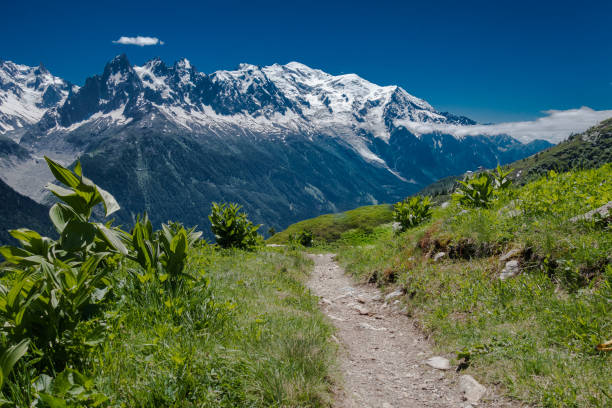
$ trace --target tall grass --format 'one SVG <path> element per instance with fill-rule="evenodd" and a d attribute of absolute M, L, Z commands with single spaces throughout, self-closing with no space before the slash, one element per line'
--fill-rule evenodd
<path fill-rule="evenodd" d="M 103 390 L 117 402 L 132 406 L 213 407 L 261 406 L 312 407 L 326 406 L 328 402 L 331 371 L 335 349 L 329 341 L 331 330 L 318 310 L 316 301 L 302 285 L 310 263 L 296 253 L 267 252 L 249 253 L 237 250 L 217 252 L 200 248 L 187 267 L 189 273 L 199 278 L 178 288 L 172 296 L 165 295 L 152 284 L 145 292 L 140 287 L 127 285 L 122 287 L 116 304 L 108 313 L 115 316 L 111 337 L 92 364 L 93 374 Z"/>

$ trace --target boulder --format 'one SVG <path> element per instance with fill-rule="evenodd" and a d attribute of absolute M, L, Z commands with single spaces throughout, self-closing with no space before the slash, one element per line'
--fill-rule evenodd
<path fill-rule="evenodd" d="M 486 388 L 475 380 L 472 376 L 468 375 L 462 375 L 459 379 L 459 389 L 463 394 L 466 400 L 472 403 L 477 403 L 482 397 L 486 393 Z"/>
<path fill-rule="evenodd" d="M 355 309 L 360 315 L 368 315 L 371 313 L 369 309 L 365 307 L 361 306 L 356 306 Z"/>
<path fill-rule="evenodd" d="M 443 258 L 447 255 L 446 252 L 439 252 L 434 255 L 433 260 L 435 262 L 437 262 Z"/>
<path fill-rule="evenodd" d="M 516 260 L 513 260 L 506 262 L 504 269 L 500 272 L 499 279 L 501 280 L 505 280 L 509 278 L 513 277 L 517 275 L 521 272 L 519 264 L 520 263 Z"/>
<path fill-rule="evenodd" d="M 405 293 L 403 291 L 398 289 L 390 293 L 385 296 L 385 301 L 388 301 L 401 296 Z"/>
<path fill-rule="evenodd" d="M 587 221 L 592 220 L 595 214 L 599 214 L 601 217 L 606 218 L 606 217 L 611 218 L 612 216 L 612 201 L 611 201 L 596 209 L 590 211 L 584 214 L 572 218 L 569 220 L 573 222 L 582 221 Z"/>
<path fill-rule="evenodd" d="M 438 356 L 434 356 L 425 361 L 428 366 L 441 370 L 448 370 L 451 368 L 450 365 L 450 361 L 447 359 L 443 357 Z"/>
<path fill-rule="evenodd" d="M 512 249 L 502 256 L 500 257 L 499 261 L 503 263 L 515 257 L 521 253 L 521 249 L 517 248 L 513 248 L 515 249 Z"/>

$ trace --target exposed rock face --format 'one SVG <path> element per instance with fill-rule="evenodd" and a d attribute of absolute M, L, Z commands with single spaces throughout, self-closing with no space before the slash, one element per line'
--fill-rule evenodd
<path fill-rule="evenodd" d="M 513 248 L 515 249 L 512 249 L 505 254 L 500 257 L 499 260 L 499 261 L 503 263 L 513 258 L 514 257 L 519 256 L 521 253 L 521 249 L 517 248 Z"/>

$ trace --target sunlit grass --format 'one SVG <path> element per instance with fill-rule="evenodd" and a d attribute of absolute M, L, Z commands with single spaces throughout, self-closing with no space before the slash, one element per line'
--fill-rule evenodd
<path fill-rule="evenodd" d="M 200 277 L 197 281 L 179 288 L 173 297 L 164 296 L 156 291 L 154 285 L 148 288 L 123 287 L 118 296 L 119 300 L 112 313 L 117 313 L 110 340 L 92 368 L 101 388 L 117 402 L 132 406 L 224 407 L 319 407 L 328 403 L 334 352 L 334 347 L 329 340 L 331 329 L 318 311 L 316 300 L 302 284 L 311 263 L 298 253 L 229 251 L 217 252 L 204 249 L 193 256 L 189 269 L 192 274 Z"/>
<path fill-rule="evenodd" d="M 500 198 L 492 208 L 465 211 L 453 205 L 435 211 L 432 221 L 397 237 L 390 232 L 366 246 L 342 245 L 337 246 L 340 262 L 361 281 L 373 280 L 384 286 L 400 285 L 406 292 L 404 299 L 409 313 L 417 318 L 424 330 L 431 334 L 440 352 L 466 352 L 471 356 L 468 372 L 486 383 L 497 385 L 510 396 L 546 407 L 603 407 L 612 405 L 612 354 L 597 351 L 595 346 L 612 337 L 612 268 L 610 261 L 612 242 L 609 226 L 587 222 L 572 222 L 568 220 L 612 200 L 612 164 L 599 169 L 569 174 L 551 175 Z M 500 282 L 498 275 L 503 266 L 497 258 L 511 248 L 518 248 L 524 273 L 514 278 Z M 430 256 L 442 250 L 453 256 L 435 263 Z M 513 206 L 520 209 L 517 213 L 508 212 Z"/>

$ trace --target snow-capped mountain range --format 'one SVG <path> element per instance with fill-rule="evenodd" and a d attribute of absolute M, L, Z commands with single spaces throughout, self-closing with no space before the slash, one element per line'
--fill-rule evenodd
<path fill-rule="evenodd" d="M 49 109 L 60 106 L 64 103 L 69 93 L 78 91 L 78 87 L 71 84 L 51 74 L 44 66 L 32 67 L 16 64 L 12 62 L 0 60 L 0 134 L 16 130 L 38 122 Z"/>
<path fill-rule="evenodd" d="M 424 123 L 462 125 L 476 124 L 467 118 L 437 111 L 429 103 L 410 94 L 399 86 L 378 86 L 354 74 L 335 76 L 296 62 L 260 67 L 243 63 L 234 71 L 219 71 L 209 74 L 198 72 L 186 58 L 169 66 L 159 59 L 154 59 L 141 66 L 132 66 L 124 54 L 108 62 L 101 74 L 88 78 L 80 88 L 52 75 L 42 67 L 29 67 L 3 61 L 0 66 L 0 135 L 0 158 L 1 178 L 18 191 L 41 201 L 46 200 L 41 188 L 49 177 L 39 157 L 44 154 L 69 162 L 79 157 L 95 158 L 120 146 L 132 148 L 153 134 L 163 151 L 133 151 L 140 163 L 123 175 L 136 171 L 134 177 L 143 191 L 147 189 L 139 166 L 149 169 L 145 162 L 168 154 L 168 141 L 179 146 L 183 155 L 203 154 L 198 160 L 207 160 L 223 168 L 223 176 L 235 181 L 227 191 L 219 188 L 222 183 L 212 164 L 210 169 L 199 168 L 207 175 L 190 173 L 190 177 L 217 186 L 211 197 L 202 197 L 198 205 L 231 196 L 256 212 L 264 213 L 268 204 L 252 204 L 242 196 L 234 194 L 237 185 L 257 190 L 252 180 L 280 172 L 284 181 L 293 180 L 287 191 L 281 191 L 272 183 L 272 191 L 287 220 L 275 221 L 262 214 L 261 221 L 278 227 L 300 218 L 370 202 L 396 200 L 441 177 L 483 165 L 493 165 L 521 158 L 548 145 L 544 141 L 525 145 L 505 135 L 456 137 L 438 132 L 417 134 L 410 125 Z M 247 175 L 231 164 L 247 159 L 254 161 L 255 166 Z M 345 198 L 333 192 L 339 183 L 348 185 Z M 152 209 L 145 199 L 140 207 L 135 201 L 129 211 Z M 274 168 L 260 164 L 264 158 L 283 166 Z M 175 169 L 175 178 L 195 169 Z M 322 177 L 321 167 L 328 167 L 327 175 Z M 258 173 L 268 167 L 268 175 Z M 220 158 L 230 162 L 219 165 Z M 171 212 L 160 217 L 176 216 Z"/>

